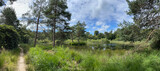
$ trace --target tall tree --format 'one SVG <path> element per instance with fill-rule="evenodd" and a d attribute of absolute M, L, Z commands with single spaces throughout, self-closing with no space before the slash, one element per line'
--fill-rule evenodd
<path fill-rule="evenodd" d="M 142 38 L 139 36 L 141 35 L 140 30 L 140 29 L 136 24 L 124 21 L 124 22 L 119 25 L 121 28 L 122 29 L 116 30 L 119 32 L 117 32 L 121 40 L 126 41 L 131 41 L 132 42 L 137 41 Z"/>
<path fill-rule="evenodd" d="M 99 32 L 97 29 L 94 33 L 94 36 L 98 36 Z"/>
<path fill-rule="evenodd" d="M 159 20 L 160 18 L 160 1 L 158 0 L 135 0 L 131 1 L 129 0 L 125 0 L 128 2 L 129 8 L 128 14 L 134 16 L 134 18 L 133 18 L 135 23 L 139 25 L 140 27 L 147 28 L 159 28 L 160 24 Z"/>
<path fill-rule="evenodd" d="M 79 44 L 80 41 L 79 40 L 83 37 L 85 36 L 85 31 L 86 33 L 85 28 L 86 30 L 85 26 L 86 26 L 85 22 L 81 23 L 80 22 L 79 20 L 75 26 L 76 31 L 74 32 L 76 32 L 76 36 Z"/>
<path fill-rule="evenodd" d="M 72 44 L 74 42 L 75 30 L 75 26 L 71 26 L 73 27 L 70 27 L 70 31 L 71 29 L 70 33 L 70 37 L 72 41 Z"/>
<path fill-rule="evenodd" d="M 87 32 L 85 33 L 86 39 L 90 38 L 90 34 L 91 36 L 90 32 Z"/>
<path fill-rule="evenodd" d="M 15 12 L 13 8 L 7 7 L 8 8 L 4 8 L 4 10 L 2 12 L 2 17 L 4 17 L 3 20 L 4 22 L 3 23 L 8 25 L 15 26 L 13 27 L 18 28 L 19 24 L 19 20 L 18 20 Z"/>
<path fill-rule="evenodd" d="M 57 40 L 58 40 L 60 41 L 56 44 L 61 44 L 61 46 L 68 37 L 69 39 L 70 30 L 69 23 L 66 23 L 66 24 L 62 26 L 57 29 L 58 32 L 56 32 L 56 36 Z"/>
<path fill-rule="evenodd" d="M 37 0 L 32 2 L 34 3 L 30 6 L 31 10 L 31 11 L 28 12 L 24 14 L 23 13 L 23 17 L 28 20 L 28 24 L 35 23 L 36 23 L 36 30 L 34 44 L 34 48 L 36 46 L 37 40 L 38 31 L 40 22 L 41 19 L 41 23 L 44 17 L 44 13 L 43 13 L 45 9 L 46 5 L 46 0 Z"/>
<path fill-rule="evenodd" d="M 55 36 L 55 34 L 56 30 L 55 32 L 57 25 L 59 25 L 66 24 L 68 20 L 69 22 L 71 15 L 71 14 L 65 10 L 68 8 L 67 5 L 67 1 L 65 0 L 49 0 L 49 5 L 46 10 L 45 13 L 46 17 L 50 19 L 53 23 L 50 23 L 51 28 L 52 26 L 53 38 L 53 47 L 55 47 L 55 39 L 56 41 Z"/>

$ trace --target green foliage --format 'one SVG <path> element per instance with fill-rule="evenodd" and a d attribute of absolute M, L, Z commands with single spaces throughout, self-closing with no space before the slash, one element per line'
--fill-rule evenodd
<path fill-rule="evenodd" d="M 148 57 L 144 59 L 143 65 L 146 69 L 146 71 L 156 71 L 160 70 L 160 57 L 157 55 L 152 55 L 148 56 Z"/>
<path fill-rule="evenodd" d="M 132 42 L 137 41 L 141 39 L 141 32 L 140 34 L 141 29 L 135 24 L 128 22 L 125 21 L 119 25 L 121 28 L 122 29 L 118 29 L 116 32 L 118 36 L 120 39 L 120 40 L 127 41 L 131 41 Z"/>
<path fill-rule="evenodd" d="M 1 53 L 0 56 L 0 70 L 3 66 L 5 61 L 5 55 Z"/>
<path fill-rule="evenodd" d="M 79 63 L 81 60 L 81 56 L 75 52 L 74 51 L 70 51 L 67 49 L 62 48 L 58 47 L 59 48 L 54 48 L 52 52 L 55 54 L 51 54 L 51 52 L 46 52 L 41 49 L 42 48 L 37 47 L 35 48 L 31 48 L 29 51 L 29 53 L 26 61 L 29 63 L 31 63 L 34 67 L 35 70 L 38 71 L 36 70 L 41 71 L 50 71 L 55 70 L 55 71 L 59 70 L 64 71 L 73 70 L 71 69 L 76 70 L 78 69 L 78 66 L 74 63 Z"/>
<path fill-rule="evenodd" d="M 160 69 L 159 64 L 160 66 L 160 59 L 159 55 L 160 53 L 157 51 L 151 51 L 151 53 L 146 52 L 136 53 L 137 52 L 130 54 L 125 54 L 125 51 L 116 50 L 114 51 L 110 50 L 102 51 L 91 51 L 85 50 L 79 51 L 66 48 L 61 47 L 63 48 L 58 47 L 48 51 L 45 51 L 41 49 L 41 46 L 39 46 L 35 48 L 31 48 L 27 57 L 27 59 L 26 61 L 30 64 L 32 64 L 28 66 L 34 66 L 30 68 L 32 68 L 36 70 L 43 71 L 43 70 L 48 71 L 52 71 L 53 69 L 57 71 L 57 70 L 66 71 L 75 71 L 79 70 L 84 71 L 120 71 L 118 70 L 125 71 L 157 71 Z"/>
<path fill-rule="evenodd" d="M 29 51 L 30 47 L 34 46 L 30 44 L 18 44 L 20 45 L 19 48 L 20 46 L 23 50 L 23 51 L 25 54 Z"/>
<path fill-rule="evenodd" d="M 51 42 L 52 41 L 48 39 L 44 39 L 42 40 L 38 40 L 38 42 L 44 44 L 42 43 L 47 44 Z"/>
<path fill-rule="evenodd" d="M 154 32 L 151 44 L 150 43 L 151 48 L 156 49 L 160 50 L 158 49 L 160 49 L 160 44 L 159 46 L 160 42 L 160 30 L 158 29 L 156 30 L 154 31 L 156 32 Z"/>
<path fill-rule="evenodd" d="M 150 48 L 157 49 L 159 50 L 160 48 L 160 39 L 156 39 L 158 40 L 153 40 L 150 46 L 152 47 Z"/>
<path fill-rule="evenodd" d="M 58 65 L 59 63 L 58 64 L 59 61 L 57 57 L 55 56 L 50 55 L 52 54 L 48 54 L 41 49 L 39 48 L 31 48 L 28 55 L 28 59 L 27 62 L 29 62 L 29 61 L 35 66 L 35 70 L 42 71 L 46 70 L 47 71 L 52 70 L 56 70 L 55 66 L 56 67 L 60 66 Z"/>
<path fill-rule="evenodd" d="M 45 16 L 48 18 L 49 22 L 53 22 L 51 23 L 49 23 L 48 26 L 51 27 L 52 27 L 53 39 L 53 46 L 55 46 L 55 38 L 56 40 L 55 35 L 56 37 L 55 32 L 57 31 L 55 31 L 58 27 L 58 29 L 60 33 L 62 32 L 64 33 L 60 34 L 60 38 L 59 38 L 62 44 L 62 41 L 63 43 L 65 38 L 66 40 L 66 34 L 65 36 L 64 31 L 65 31 L 69 30 L 67 29 L 69 26 L 68 27 L 69 23 L 66 23 L 71 19 L 71 15 L 67 10 L 68 6 L 67 8 L 67 1 L 65 0 L 49 0 L 48 3 L 48 7 L 46 7 L 46 10 L 44 12 Z"/>
<path fill-rule="evenodd" d="M 56 39 L 59 40 L 55 42 L 59 45 L 63 45 L 65 40 L 67 40 L 67 39 L 69 36 L 68 37 L 69 33 L 69 32 L 67 28 L 62 28 L 64 29 L 59 29 L 57 33 L 56 31 Z M 68 26 L 67 24 L 65 27 Z"/>
<path fill-rule="evenodd" d="M 14 27 L 6 25 L 0 25 L 0 34 L 1 32 L 0 37 L 0 41 L 1 39 L 0 43 L 0 47 L 2 47 L 2 46 L 7 49 L 11 49 L 16 48 L 18 47 L 19 39 L 19 35 L 17 31 L 16 31 Z"/>
<path fill-rule="evenodd" d="M 94 34 L 94 36 L 98 36 L 99 32 L 100 31 L 95 31 Z"/>
<path fill-rule="evenodd" d="M 0 2 L 0 6 L 3 6 L 5 4 L 3 0 L 1 1 Z"/>
<path fill-rule="evenodd" d="M 17 20 L 17 17 L 15 12 L 13 8 L 8 7 L 6 8 L 2 11 L 3 18 L 4 17 L 5 18 L 3 23 L 7 24 L 5 25 L 10 25 L 16 27 L 14 28 L 18 28 L 19 24 L 19 20 Z"/>
<path fill-rule="evenodd" d="M 15 71 L 17 68 L 17 61 L 19 56 L 20 50 L 21 49 L 16 48 L 18 49 L 9 50 L 5 50 L 3 49 L 0 53 L 0 71 Z"/>
<path fill-rule="evenodd" d="M 109 32 L 105 32 L 104 35 L 106 39 L 110 40 L 114 40 L 116 38 L 116 34 L 111 31 Z"/>
<path fill-rule="evenodd" d="M 86 45 L 86 42 L 71 42 L 70 45 L 77 46 L 81 46 Z"/>
<path fill-rule="evenodd" d="M 30 31 L 25 28 L 27 27 L 22 27 L 16 30 L 19 32 L 20 36 L 20 42 L 23 43 L 29 43 L 29 38 L 31 38 L 30 35 Z"/>
<path fill-rule="evenodd" d="M 160 19 L 158 19 L 159 15 L 160 14 L 158 14 L 160 10 L 158 9 L 160 8 L 159 4 L 160 4 L 159 0 L 136 0 L 130 1 L 132 0 L 126 0 L 128 3 L 129 9 L 128 14 L 133 16 L 134 18 L 133 17 L 134 22 L 140 26 L 140 27 L 149 28 L 158 28 L 156 27 L 160 25 L 158 23 L 157 25 L 157 21 Z M 155 16 L 152 16 L 153 15 Z"/>
<path fill-rule="evenodd" d="M 79 20 L 75 26 L 74 25 L 75 29 L 75 34 L 77 38 L 78 42 L 80 42 L 80 40 L 83 40 L 81 39 L 85 37 L 85 31 L 86 33 L 85 28 L 86 30 L 85 26 L 86 26 L 85 22 L 81 23 Z"/>
<path fill-rule="evenodd" d="M 105 41 L 106 44 L 109 44 L 110 42 L 107 38 Z"/>
<path fill-rule="evenodd" d="M 44 50 L 50 50 L 54 47 L 51 45 L 44 44 L 40 44 L 36 46 L 39 47 Z"/>

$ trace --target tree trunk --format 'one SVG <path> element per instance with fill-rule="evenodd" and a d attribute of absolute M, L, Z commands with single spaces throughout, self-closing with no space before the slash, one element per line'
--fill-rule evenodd
<path fill-rule="evenodd" d="M 54 8 L 55 18 L 54 18 L 53 31 L 53 49 L 55 46 L 55 34 L 56 24 L 56 20 L 57 8 L 56 10 L 57 6 L 57 0 L 56 0 L 56 4 Z"/>
<path fill-rule="evenodd" d="M 73 43 L 74 42 L 73 39 L 73 34 L 71 34 L 72 42 Z"/>
<path fill-rule="evenodd" d="M 79 42 L 80 38 L 79 36 L 78 41 L 78 45 L 80 42 L 80 40 Z"/>
<path fill-rule="evenodd" d="M 54 18 L 54 22 L 55 22 L 53 25 L 53 47 L 55 47 L 55 28 L 56 24 L 55 26 L 56 23 Z"/>
<path fill-rule="evenodd" d="M 37 19 L 37 21 L 36 32 L 35 36 L 34 47 L 36 46 L 37 41 L 38 29 L 39 22 L 40 16 L 40 11 Z"/>

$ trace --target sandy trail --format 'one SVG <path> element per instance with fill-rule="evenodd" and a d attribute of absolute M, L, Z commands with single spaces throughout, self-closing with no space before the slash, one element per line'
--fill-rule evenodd
<path fill-rule="evenodd" d="M 26 67 L 25 62 L 23 50 L 24 49 L 20 48 L 21 50 L 19 59 L 18 64 L 18 71 L 26 71 Z"/>

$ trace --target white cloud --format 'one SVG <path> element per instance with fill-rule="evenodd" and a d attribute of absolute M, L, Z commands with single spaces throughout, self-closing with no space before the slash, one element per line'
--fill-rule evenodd
<path fill-rule="evenodd" d="M 105 25 L 104 25 L 99 28 L 97 30 L 102 33 L 106 31 L 107 31 L 107 29 L 111 26 Z"/>
<path fill-rule="evenodd" d="M 105 31 L 109 28 L 112 27 L 111 23 L 107 23 L 113 21 L 115 21 L 117 25 L 118 24 L 124 20 L 132 22 L 133 21 L 131 17 L 126 14 L 126 13 L 124 12 L 128 10 L 128 6 L 126 0 L 67 0 L 68 6 L 68 11 L 70 11 L 72 15 L 70 23 L 71 23 L 70 25 L 72 26 L 76 24 L 78 20 L 83 21 L 85 21 L 87 25 L 87 28 L 90 28 L 90 31 L 98 30 L 101 31 Z M 7 6 L 12 6 L 16 11 L 17 17 L 20 18 L 21 18 L 22 14 L 26 13 L 29 9 L 30 10 L 29 6 L 33 0 L 17 0 L 17 1 L 12 4 L 13 5 L 9 5 Z M 6 3 L 9 4 L 9 3 L 10 2 Z M 116 26 L 115 28 L 117 28 Z"/>
<path fill-rule="evenodd" d="M 68 8 L 69 6 L 68 12 L 69 10 L 72 14 L 72 19 L 76 19 L 78 20 L 87 22 L 87 25 L 91 27 L 90 28 L 94 27 L 99 28 L 99 30 L 105 29 L 104 28 L 105 24 L 108 28 L 109 25 L 108 22 L 115 21 L 117 25 L 118 24 L 120 23 L 124 20 L 132 22 L 132 18 L 131 17 L 127 15 L 125 11 L 129 10 L 128 9 L 128 5 L 126 1 L 127 0 L 68 0 Z M 70 22 L 73 23 L 75 22 Z M 102 23 L 103 21 L 103 25 Z M 116 26 L 115 28 L 117 28 Z"/>
<path fill-rule="evenodd" d="M 29 6 L 33 0 L 19 0 L 15 1 L 11 6 L 8 0 L 7 5 L 7 7 L 11 7 L 15 9 L 16 14 L 18 18 L 21 18 L 22 17 L 22 13 L 23 14 L 30 10 Z"/>
<path fill-rule="evenodd" d="M 106 24 L 103 22 L 98 21 L 97 23 L 96 21 L 96 26 L 100 26 Z"/>

